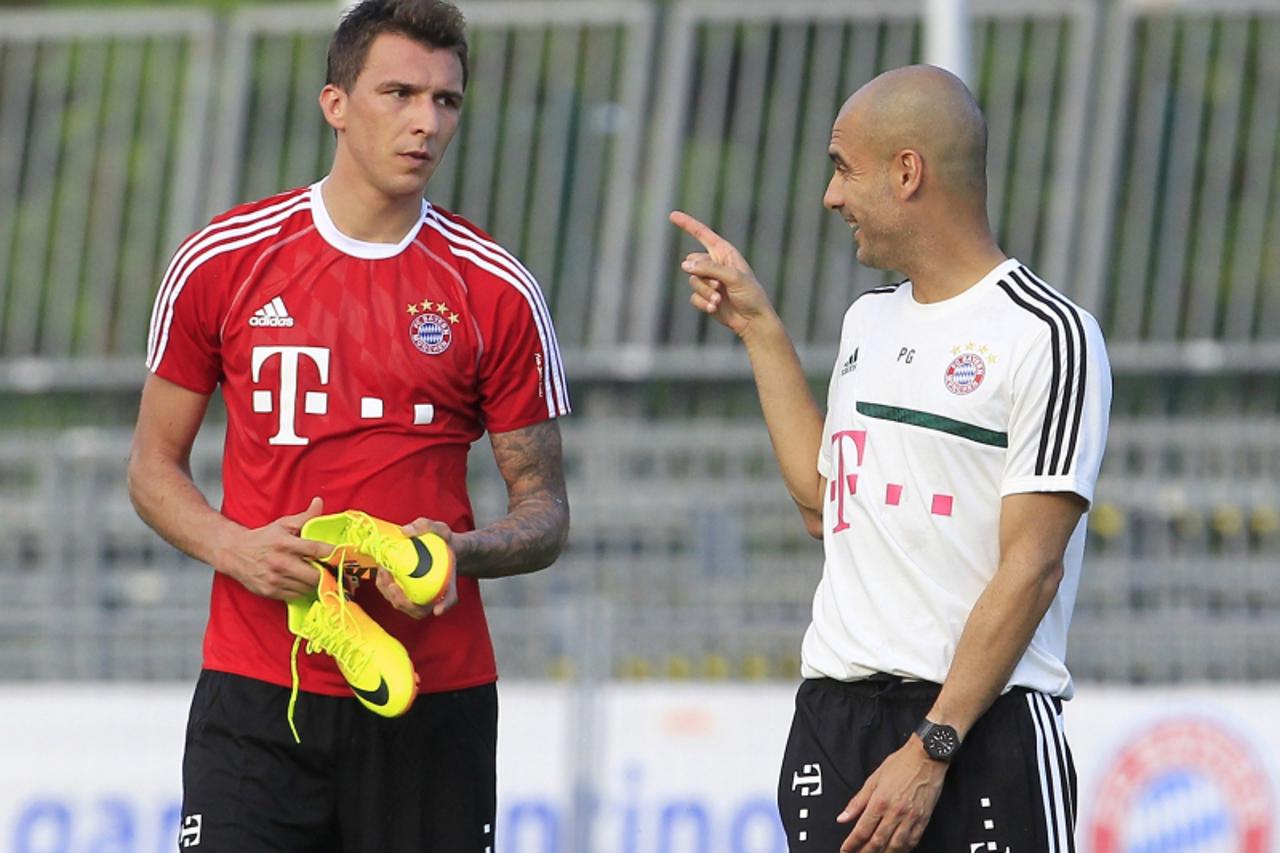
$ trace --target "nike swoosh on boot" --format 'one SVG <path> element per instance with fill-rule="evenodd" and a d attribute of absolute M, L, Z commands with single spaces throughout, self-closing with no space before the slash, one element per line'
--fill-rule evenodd
<path fill-rule="evenodd" d="M 371 690 L 363 690 L 351 684 L 351 689 L 359 696 L 370 703 L 378 706 L 382 706 L 386 704 L 389 698 L 389 692 L 386 680 L 380 676 L 378 688 Z"/>
<path fill-rule="evenodd" d="M 427 576 L 433 565 L 433 558 L 427 546 L 417 537 L 413 537 L 412 539 L 418 558 L 418 565 L 408 576 L 411 578 L 417 579 Z"/>

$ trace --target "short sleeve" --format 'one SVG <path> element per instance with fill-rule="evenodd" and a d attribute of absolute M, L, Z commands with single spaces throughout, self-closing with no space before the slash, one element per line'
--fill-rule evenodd
<path fill-rule="evenodd" d="M 485 350 L 481 358 L 479 380 L 480 402 L 485 425 L 490 432 L 506 432 L 570 413 L 570 406 L 566 378 L 551 317 L 536 281 L 526 273 L 515 283 L 504 283 L 496 301 L 491 333 L 486 335 Z"/>
<path fill-rule="evenodd" d="M 1107 437 L 1112 386 L 1109 362 L 1100 329 L 1094 317 L 1064 301 L 1040 334 L 1032 342 L 1014 372 L 1008 450 L 1001 488 L 1001 495 L 1031 492 L 1075 492 L 1091 503 Z"/>
<path fill-rule="evenodd" d="M 147 365 L 150 372 L 196 392 L 207 394 L 214 390 L 222 374 L 220 342 L 220 296 L 223 290 L 218 279 L 220 265 L 200 253 L 200 245 L 193 236 L 181 246 L 169 265 L 156 297 L 149 331 Z"/>

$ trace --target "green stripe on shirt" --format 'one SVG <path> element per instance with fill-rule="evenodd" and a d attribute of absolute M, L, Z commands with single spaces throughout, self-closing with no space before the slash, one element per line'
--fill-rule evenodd
<path fill-rule="evenodd" d="M 964 438 L 978 443 L 1001 448 L 1008 448 L 1008 433 L 995 431 L 942 416 L 916 410 L 859 401 L 856 405 L 857 412 L 868 417 L 892 421 L 934 430 Z"/>

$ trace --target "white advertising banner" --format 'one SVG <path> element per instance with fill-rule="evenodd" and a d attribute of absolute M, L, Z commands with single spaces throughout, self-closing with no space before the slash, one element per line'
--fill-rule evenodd
<path fill-rule="evenodd" d="M 775 853 L 786 849 L 774 805 L 775 775 L 791 716 L 792 686 L 647 683 L 609 685 L 590 693 L 559 685 L 501 684 L 498 848 L 504 853 Z M 1082 687 L 1065 714 L 1080 777 L 1079 849 L 1091 853 L 1265 853 L 1277 852 L 1276 813 L 1280 798 L 1280 741 L 1270 735 L 1269 720 L 1280 719 L 1280 688 L 1216 687 L 1169 689 Z M 147 853 L 180 850 L 180 757 L 190 686 L 73 685 L 0 688 L 0 716 L 6 724 L 0 746 L 0 850 L 15 853 Z"/>

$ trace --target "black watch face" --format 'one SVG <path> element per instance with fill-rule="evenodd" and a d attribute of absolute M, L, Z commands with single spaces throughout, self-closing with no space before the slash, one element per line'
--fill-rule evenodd
<path fill-rule="evenodd" d="M 959 738 L 954 728 L 944 725 L 934 725 L 924 742 L 928 754 L 935 759 L 949 759 L 959 746 Z"/>

